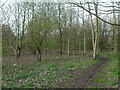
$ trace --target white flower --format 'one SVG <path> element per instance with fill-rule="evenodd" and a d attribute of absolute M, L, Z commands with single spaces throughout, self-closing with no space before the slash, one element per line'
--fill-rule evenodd
<path fill-rule="evenodd" d="M 15 66 L 16 66 L 16 64 L 12 65 Z"/>

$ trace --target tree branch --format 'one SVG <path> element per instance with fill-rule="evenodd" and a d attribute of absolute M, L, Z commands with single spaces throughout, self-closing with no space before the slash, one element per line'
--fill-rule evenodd
<path fill-rule="evenodd" d="M 82 6 L 77 4 L 78 3 L 69 2 L 69 3 L 77 6 L 83 9 L 92 15 L 94 15 L 95 16 L 99 19 L 106 23 L 110 24 L 111 25 L 120 26 L 120 24 L 117 24 L 109 22 L 105 20 L 98 16 L 96 16 L 97 15 L 93 13 L 86 9 Z"/>
<path fill-rule="evenodd" d="M 6 4 L 8 0 L 6 0 L 0 7 L 1 8 Z"/>

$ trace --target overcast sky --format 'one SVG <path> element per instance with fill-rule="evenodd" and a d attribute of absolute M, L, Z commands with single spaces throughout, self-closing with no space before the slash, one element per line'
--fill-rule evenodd
<path fill-rule="evenodd" d="M 4 3 L 5 2 L 7 1 L 7 3 L 14 2 L 19 2 L 23 1 L 21 2 L 30 1 L 28 2 L 35 1 L 40 2 L 41 1 L 45 1 L 43 2 L 48 1 L 46 2 L 51 1 L 49 2 L 56 1 L 60 1 L 64 2 L 69 1 L 73 2 L 74 1 L 75 2 L 80 1 L 84 1 L 84 0 L 0 0 L 0 2 Z M 107 2 L 116 1 L 120 1 L 120 0 L 85 0 L 86 1 L 98 1 Z"/>

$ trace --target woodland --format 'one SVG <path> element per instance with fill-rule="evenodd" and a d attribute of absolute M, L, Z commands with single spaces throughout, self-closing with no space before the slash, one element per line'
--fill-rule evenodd
<path fill-rule="evenodd" d="M 118 45 L 119 40 L 118 40 L 120 28 L 120 2 L 116 1 L 103 2 L 99 0 L 93 1 L 89 1 L 83 0 L 85 1 L 73 2 L 34 2 L 36 1 L 28 2 L 15 2 L 9 3 L 5 2 L 5 3 L 0 2 L 0 30 L 2 42 L 0 47 L 2 56 L 2 88 L 118 88 L 119 73 L 118 58 L 118 49 L 119 43 Z"/>

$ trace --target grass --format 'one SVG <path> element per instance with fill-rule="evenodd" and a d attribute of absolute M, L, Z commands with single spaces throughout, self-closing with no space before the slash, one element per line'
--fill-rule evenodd
<path fill-rule="evenodd" d="M 104 66 L 98 74 L 96 79 L 95 77 L 96 84 L 97 83 L 99 83 L 97 87 L 108 88 L 117 88 L 118 84 L 118 57 L 112 53 L 100 53 L 99 55 L 110 58 L 110 60 L 105 66 L 105 68 Z"/>
<path fill-rule="evenodd" d="M 97 62 L 98 60 L 97 61 L 92 59 L 91 57 L 87 56 L 88 57 L 84 57 L 84 61 L 83 59 L 66 57 L 56 61 L 56 59 L 48 60 L 50 61 L 45 61 L 45 60 L 40 63 L 31 65 L 17 65 L 7 66 L 3 66 L 3 73 L 2 84 L 3 88 L 18 88 L 16 87 L 22 88 L 26 88 L 35 87 L 44 88 L 57 87 L 58 82 L 61 82 L 67 79 L 72 78 L 75 76 L 70 73 L 73 72 L 76 70 L 80 70 L 89 66 Z M 78 74 L 80 75 L 79 72 Z"/>

